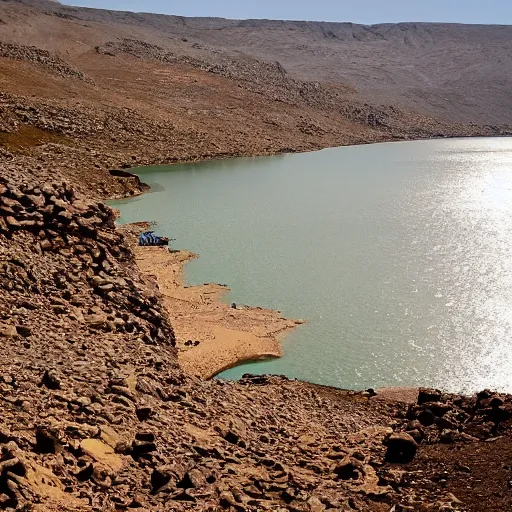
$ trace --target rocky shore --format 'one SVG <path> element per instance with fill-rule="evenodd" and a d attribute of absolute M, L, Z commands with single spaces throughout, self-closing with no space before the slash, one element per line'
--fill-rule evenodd
<path fill-rule="evenodd" d="M 167 287 L 160 289 L 154 278 L 139 269 L 129 233 L 120 233 L 114 226 L 115 212 L 101 203 L 85 198 L 67 182 L 14 182 L 2 176 L 0 182 L 0 333 L 2 356 L 0 360 L 0 507 L 5 510 L 72 511 L 156 510 L 308 511 L 507 510 L 512 504 L 509 488 L 511 477 L 512 397 L 484 391 L 473 397 L 444 394 L 436 390 L 422 390 L 406 397 L 387 393 L 345 391 L 276 377 L 246 376 L 239 382 L 207 380 L 194 376 L 181 365 L 172 323 L 181 324 Z M 182 263 L 191 255 L 149 249 L 150 261 L 160 261 L 165 273 L 175 257 L 174 282 L 180 284 Z M 183 293 L 187 290 L 176 286 L 173 293 Z"/>

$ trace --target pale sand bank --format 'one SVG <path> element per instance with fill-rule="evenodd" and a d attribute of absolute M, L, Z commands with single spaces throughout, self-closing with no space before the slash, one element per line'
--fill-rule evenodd
<path fill-rule="evenodd" d="M 393 401 L 409 403 L 416 403 L 418 398 L 419 391 L 419 387 L 388 387 L 384 388 L 380 388 L 376 390 L 377 395 L 373 399 L 389 401 Z"/>
<path fill-rule="evenodd" d="M 220 300 L 222 296 L 230 290 L 226 287 L 216 284 L 186 287 L 183 279 L 184 265 L 198 256 L 188 251 L 169 252 L 167 248 L 136 246 L 134 250 L 137 263 L 142 272 L 155 278 L 157 282 L 176 335 L 179 361 L 183 369 L 188 373 L 209 379 L 224 370 L 243 362 L 282 356 L 280 341 L 291 329 L 304 322 L 300 320 L 289 320 L 282 317 L 280 312 L 268 309 L 239 306 L 235 310 Z M 184 344 L 189 340 L 200 342 L 198 346 L 190 347 Z"/>

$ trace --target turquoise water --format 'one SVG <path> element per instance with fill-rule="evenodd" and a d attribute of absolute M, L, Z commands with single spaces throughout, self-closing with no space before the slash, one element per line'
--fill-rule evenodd
<path fill-rule="evenodd" d="M 309 323 L 296 329 L 283 343 L 283 359 L 240 366 L 221 375 L 227 378 L 238 378 L 244 373 L 276 373 L 324 384 L 357 389 L 372 387 L 431 385 L 454 391 L 468 391 L 489 387 L 512 392 L 512 138 L 491 138 L 425 141 L 336 148 L 312 153 L 138 169 L 141 179 L 152 186 L 153 192 L 138 198 L 114 203 L 125 222 L 155 220 L 157 232 L 177 239 L 173 246 L 198 252 L 201 258 L 186 266 L 186 280 L 191 284 L 215 282 L 228 284 L 232 290 L 226 301 L 278 309 L 291 318 L 304 318 Z"/>

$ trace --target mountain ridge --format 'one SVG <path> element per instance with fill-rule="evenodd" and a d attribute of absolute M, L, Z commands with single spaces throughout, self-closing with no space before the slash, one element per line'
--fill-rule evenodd
<path fill-rule="evenodd" d="M 46 15 L 60 17 L 70 22 L 100 24 L 96 28 L 105 34 L 106 24 L 115 31 L 135 31 L 139 39 L 185 55 L 207 59 L 220 55 L 236 59 L 248 56 L 270 62 L 278 61 L 292 77 L 302 80 L 344 84 L 357 90 L 357 100 L 374 105 L 394 105 L 447 122 L 487 124 L 512 124 L 512 25 L 478 25 L 404 22 L 393 24 L 362 25 L 351 23 L 263 20 L 232 20 L 221 18 L 188 18 L 180 16 L 101 10 L 34 1 L 22 1 L 17 5 L 44 6 Z M 50 51 L 60 51 L 59 43 L 52 46 L 53 35 L 48 34 L 46 40 L 36 41 Z M 9 43 L 31 44 L 17 32 Z M 36 36 L 38 31 L 34 28 L 32 36 Z M 7 31 L 4 24 L 0 30 Z"/>

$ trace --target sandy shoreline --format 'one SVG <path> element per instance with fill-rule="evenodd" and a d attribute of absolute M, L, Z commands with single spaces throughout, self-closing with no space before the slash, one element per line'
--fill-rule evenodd
<path fill-rule="evenodd" d="M 208 284 L 196 286 L 186 286 L 183 275 L 185 264 L 198 256 L 188 251 L 170 251 L 166 248 L 158 247 L 143 247 L 135 246 L 134 251 L 137 264 L 143 273 L 155 278 L 175 332 L 178 350 L 178 358 L 181 366 L 187 373 L 205 378 L 211 378 L 221 372 L 243 362 L 282 357 L 282 352 L 280 342 L 284 336 L 304 321 L 284 319 L 278 311 L 255 307 L 239 306 L 235 309 L 221 301 L 221 297 L 230 291 L 228 287 L 217 284 Z M 197 343 L 193 346 L 185 345 L 191 341 Z"/>

